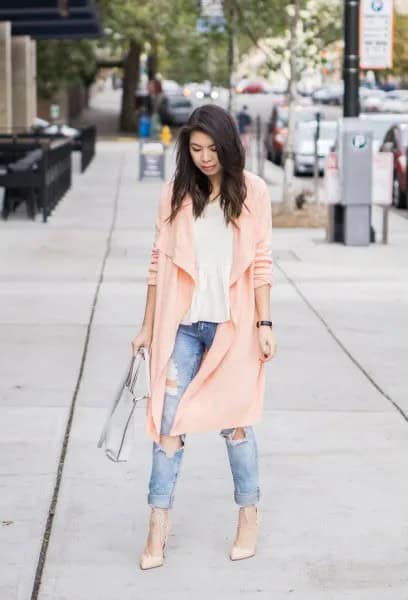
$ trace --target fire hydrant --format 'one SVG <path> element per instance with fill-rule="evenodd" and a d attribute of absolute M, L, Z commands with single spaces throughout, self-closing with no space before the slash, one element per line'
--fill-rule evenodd
<path fill-rule="evenodd" d="M 170 126 L 164 125 L 162 128 L 160 136 L 161 140 L 165 146 L 169 145 L 171 141 L 172 137 L 171 131 L 169 127 Z"/>

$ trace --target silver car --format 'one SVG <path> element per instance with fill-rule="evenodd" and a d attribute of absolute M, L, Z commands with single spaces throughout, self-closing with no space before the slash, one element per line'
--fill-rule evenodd
<path fill-rule="evenodd" d="M 313 174 L 314 170 L 315 137 L 317 124 L 316 120 L 305 122 L 303 121 L 296 123 L 294 147 L 294 167 L 296 175 L 305 174 Z M 317 146 L 319 170 L 320 174 L 324 172 L 324 167 L 325 159 L 336 143 L 338 127 L 337 121 L 322 120 L 320 124 L 319 138 Z"/>
<path fill-rule="evenodd" d="M 163 125 L 173 125 L 180 126 L 186 124 L 194 108 L 191 100 L 183 95 L 175 95 L 163 96 L 159 102 L 158 111 L 161 121 Z"/>

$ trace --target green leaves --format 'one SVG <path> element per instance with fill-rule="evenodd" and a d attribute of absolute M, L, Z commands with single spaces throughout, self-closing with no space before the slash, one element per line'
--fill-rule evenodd
<path fill-rule="evenodd" d="M 78 83 L 82 83 L 87 86 L 93 81 L 96 71 L 95 46 L 95 42 L 88 40 L 73 41 L 61 40 L 39 40 L 37 44 L 37 81 L 39 97 L 46 99 L 51 99 L 54 94 L 66 84 Z"/>
<path fill-rule="evenodd" d="M 394 51 L 394 67 L 393 72 L 397 75 L 401 76 L 406 82 L 408 79 L 408 15 L 398 14 L 397 13 L 395 21 Z"/>

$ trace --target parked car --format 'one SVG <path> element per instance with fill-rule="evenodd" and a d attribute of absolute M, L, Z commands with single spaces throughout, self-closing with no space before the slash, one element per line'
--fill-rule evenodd
<path fill-rule="evenodd" d="M 179 95 L 183 93 L 182 91 L 182 87 L 177 81 L 164 79 L 161 83 L 162 85 L 162 93 L 168 96 L 173 95 Z"/>
<path fill-rule="evenodd" d="M 193 104 L 189 98 L 187 98 L 182 94 L 178 95 L 168 95 L 170 96 L 163 95 L 158 106 L 158 114 L 163 125 L 178 125 L 180 126 L 186 124 L 193 110 Z"/>
<path fill-rule="evenodd" d="M 313 174 L 314 170 L 315 137 L 317 126 L 317 120 L 311 121 L 301 121 L 296 124 L 294 147 L 294 167 L 295 175 L 306 174 Z M 324 120 L 320 122 L 319 135 L 319 139 L 317 144 L 319 173 L 323 175 L 325 159 L 336 143 L 338 131 L 338 125 L 337 121 L 326 121 Z"/>
<path fill-rule="evenodd" d="M 408 113 L 408 90 L 394 90 L 396 91 L 387 92 L 385 96 L 383 104 L 383 108 L 384 112 L 403 113 Z"/>
<path fill-rule="evenodd" d="M 273 105 L 271 115 L 266 130 L 264 142 L 267 158 L 279 166 L 282 162 L 282 158 L 287 136 L 288 118 L 288 106 Z M 301 107 L 295 107 L 295 117 L 296 121 L 315 120 L 315 113 L 310 110 L 306 110 Z"/>
<path fill-rule="evenodd" d="M 207 98 L 214 100 L 218 99 L 221 93 L 221 89 L 215 86 L 212 86 L 211 82 L 207 81 L 200 83 L 192 82 L 188 83 L 183 86 L 183 95 L 187 97 L 195 99 L 200 100 Z"/>
<path fill-rule="evenodd" d="M 317 103 L 331 105 L 341 105 L 343 101 L 344 87 L 343 82 L 338 84 L 330 84 L 323 86 L 312 93 L 312 98 L 314 103 Z"/>
<path fill-rule="evenodd" d="M 405 123 L 407 120 L 407 116 L 402 114 L 395 113 L 362 113 L 359 118 L 363 121 L 370 123 L 370 129 L 373 135 L 373 144 L 372 142 L 373 152 L 378 152 L 386 134 L 390 128 L 399 123 Z"/>
<path fill-rule="evenodd" d="M 359 94 L 360 110 L 365 113 L 372 112 L 382 112 L 385 99 L 387 94 L 383 90 L 375 89 L 371 89 L 364 87 L 359 87 Z"/>
<path fill-rule="evenodd" d="M 270 93 L 273 89 L 270 83 L 262 79 L 245 79 L 238 83 L 236 87 L 236 93 L 257 94 Z"/>
<path fill-rule="evenodd" d="M 408 141 L 408 119 L 407 122 L 394 125 L 388 131 L 380 148 L 380 151 L 387 152 L 392 152 L 394 165 L 393 180 L 393 204 L 398 208 L 408 208 L 407 199 L 408 201 L 408 174 L 407 163 Z"/>

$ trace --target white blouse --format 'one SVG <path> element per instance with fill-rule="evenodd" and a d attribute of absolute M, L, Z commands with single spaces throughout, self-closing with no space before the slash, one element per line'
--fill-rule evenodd
<path fill-rule="evenodd" d="M 181 324 L 189 324 L 199 321 L 224 322 L 230 320 L 229 289 L 229 284 L 232 261 L 233 243 L 233 234 L 231 222 L 227 227 L 225 222 L 224 213 L 218 200 L 207 204 L 201 216 L 193 221 L 193 228 L 196 262 L 197 284 L 194 289 L 191 306 L 183 318 Z"/>

